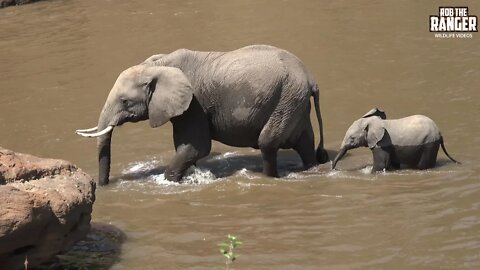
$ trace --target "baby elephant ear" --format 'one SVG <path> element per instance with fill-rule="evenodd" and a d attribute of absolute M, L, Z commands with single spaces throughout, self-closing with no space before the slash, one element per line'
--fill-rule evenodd
<path fill-rule="evenodd" d="M 385 120 L 386 119 L 386 115 L 384 111 L 379 110 L 378 108 L 373 108 L 375 109 L 372 109 L 364 115 L 363 114 L 362 118 L 366 118 L 374 116 L 376 116 L 380 117 L 380 118 Z"/>
<path fill-rule="evenodd" d="M 148 105 L 149 122 L 152 128 L 158 127 L 166 123 L 172 118 L 180 115 L 187 110 L 191 102 L 193 95 L 192 87 L 189 81 L 181 70 L 177 68 L 160 66 L 152 67 L 152 79 L 150 83 L 149 91 L 150 99 Z"/>
<path fill-rule="evenodd" d="M 383 138 L 385 134 L 385 128 L 381 124 L 376 121 L 369 123 L 365 128 L 365 133 L 366 141 L 368 145 L 369 148 L 373 148 L 378 145 L 378 144 Z M 382 120 L 377 120 L 380 121 Z"/>
<path fill-rule="evenodd" d="M 142 64 L 147 65 L 156 65 L 157 62 L 159 62 L 164 58 L 165 54 L 155 54 L 157 55 L 153 55 L 146 59 Z"/>

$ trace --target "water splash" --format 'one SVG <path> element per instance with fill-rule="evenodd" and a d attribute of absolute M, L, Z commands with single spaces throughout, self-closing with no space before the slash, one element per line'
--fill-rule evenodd
<path fill-rule="evenodd" d="M 341 176 L 342 172 L 337 170 L 332 170 L 325 175 L 328 177 L 337 177 Z"/>
<path fill-rule="evenodd" d="M 158 162 L 157 160 L 154 160 L 150 161 L 134 162 L 129 164 L 130 166 L 123 170 L 122 171 L 123 174 L 127 174 L 138 173 L 146 172 L 151 170 L 157 167 L 158 166 Z"/>
<path fill-rule="evenodd" d="M 328 172 L 325 174 L 327 178 L 342 179 L 348 179 L 368 181 L 376 180 L 377 178 L 376 174 L 371 174 L 371 172 L 372 166 L 366 166 L 366 167 L 351 171 L 341 170 L 332 170 Z"/>
<path fill-rule="evenodd" d="M 166 179 L 164 173 L 157 175 L 150 176 L 149 178 L 153 180 L 157 185 L 175 186 L 188 184 L 193 185 L 198 185 L 209 184 L 221 179 L 216 177 L 210 170 L 203 168 L 196 167 L 192 166 L 187 171 L 185 175 L 180 182 L 176 182 L 170 181 Z"/>
<path fill-rule="evenodd" d="M 251 180 L 252 179 L 256 179 L 260 178 L 260 177 L 253 174 L 248 170 L 248 169 L 244 168 L 242 169 L 238 171 L 237 171 L 235 175 L 239 176 L 244 177 Z"/>
<path fill-rule="evenodd" d="M 226 152 L 222 154 L 217 155 L 212 158 L 214 160 L 219 160 L 224 159 L 229 157 L 238 156 L 237 152 L 233 151 L 234 152 Z"/>
<path fill-rule="evenodd" d="M 371 174 L 373 167 L 374 166 L 367 166 L 359 170 L 362 174 L 368 175 Z"/>

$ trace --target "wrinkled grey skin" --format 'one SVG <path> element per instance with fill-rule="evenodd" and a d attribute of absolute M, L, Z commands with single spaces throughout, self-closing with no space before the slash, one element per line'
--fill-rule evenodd
<path fill-rule="evenodd" d="M 372 172 L 395 169 L 399 169 L 401 165 L 405 165 L 411 168 L 422 169 L 426 169 L 435 167 L 438 150 L 440 145 L 447 156 L 453 161 L 457 163 L 447 152 L 444 146 L 443 139 L 439 130 L 435 123 L 428 117 L 421 115 L 416 115 L 394 120 L 386 120 L 386 115 L 377 109 L 373 109 L 363 117 L 357 120 L 350 126 L 345 135 L 339 152 L 332 163 L 332 169 L 335 169 L 337 163 L 346 153 L 350 149 L 361 147 L 368 147 L 372 150 L 374 162 Z"/>
<path fill-rule="evenodd" d="M 120 74 L 107 99 L 98 121 L 98 131 L 110 126 L 117 126 L 127 122 L 135 122 L 149 119 L 151 127 L 158 127 L 171 120 L 173 126 L 173 135 L 176 154 L 166 168 L 165 175 L 168 180 L 179 181 L 187 169 L 199 159 L 208 155 L 211 149 L 211 140 L 215 140 L 231 146 L 242 147 L 252 147 L 261 150 L 264 164 L 263 171 L 266 175 L 277 176 L 277 150 L 281 148 L 292 148 L 298 152 L 306 168 L 328 161 L 328 156 L 323 146 L 323 134 L 319 103 L 319 94 L 317 86 L 301 61 L 291 53 L 271 46 L 255 45 L 228 52 L 200 52 L 183 49 L 168 54 L 154 55 L 141 64 L 127 69 Z M 111 158 L 111 132 L 98 138 L 99 176 L 99 185 L 108 184 Z M 320 130 L 320 143 L 316 153 L 314 146 L 314 135 L 309 116 L 311 95 L 313 96 Z"/>

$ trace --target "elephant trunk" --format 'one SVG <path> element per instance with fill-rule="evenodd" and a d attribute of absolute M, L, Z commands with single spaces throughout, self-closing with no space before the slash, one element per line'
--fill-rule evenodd
<path fill-rule="evenodd" d="M 111 140 L 113 129 L 112 125 L 112 130 L 98 137 L 97 138 L 98 156 L 99 168 L 98 177 L 98 181 L 99 185 L 107 185 L 109 182 L 110 169 L 111 161 Z M 99 119 L 98 126 L 98 130 L 103 130 L 109 127 L 106 120 L 103 111 Z"/>
<path fill-rule="evenodd" d="M 333 161 L 332 165 L 332 169 L 335 169 L 336 165 L 339 160 L 343 158 L 343 157 L 346 153 L 348 151 L 348 147 L 342 147 L 337 155 Z"/>
<path fill-rule="evenodd" d="M 99 185 L 106 185 L 109 183 L 109 179 L 111 159 L 111 132 L 110 134 L 102 136 L 97 138 L 98 152 L 99 169 L 98 176 L 98 181 Z"/>

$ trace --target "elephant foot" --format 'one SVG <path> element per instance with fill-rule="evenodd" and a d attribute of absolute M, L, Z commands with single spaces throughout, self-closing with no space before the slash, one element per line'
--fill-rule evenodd
<path fill-rule="evenodd" d="M 164 176 L 166 180 L 174 182 L 180 183 L 183 176 L 183 174 L 179 173 L 169 169 L 168 169 L 164 172 Z"/>
<path fill-rule="evenodd" d="M 263 173 L 264 174 L 269 177 L 279 178 L 278 172 L 275 170 L 276 171 L 266 170 L 264 168 Z"/>

